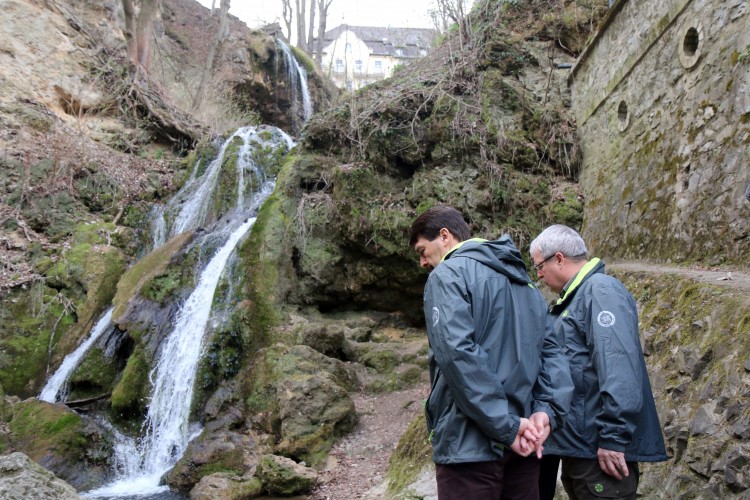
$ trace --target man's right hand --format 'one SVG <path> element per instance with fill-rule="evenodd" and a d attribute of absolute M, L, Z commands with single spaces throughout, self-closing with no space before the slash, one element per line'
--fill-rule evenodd
<path fill-rule="evenodd" d="M 531 454 L 536 448 L 538 443 L 542 436 L 538 430 L 536 425 L 532 423 L 529 419 L 521 418 L 520 421 L 518 433 L 511 447 L 512 450 L 519 455 L 525 457 Z"/>
<path fill-rule="evenodd" d="M 544 412 L 536 412 L 529 417 L 530 422 L 535 426 L 540 436 L 535 448 L 536 454 L 539 459 L 542 459 L 543 445 L 549 435 L 551 430 L 549 416 Z"/>

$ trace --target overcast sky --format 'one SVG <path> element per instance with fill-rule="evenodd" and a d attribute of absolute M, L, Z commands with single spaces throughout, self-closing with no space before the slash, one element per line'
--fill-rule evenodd
<path fill-rule="evenodd" d="M 434 0 L 333 0 L 329 8 L 329 14 L 327 24 L 327 30 L 342 24 L 360 26 L 434 28 L 428 12 L 433 5 Z M 231 0 L 230 7 L 230 13 L 242 20 L 250 27 L 256 27 L 277 21 L 283 28 L 282 13 L 282 0 Z M 202 4 L 210 8 L 212 0 L 197 0 Z M 214 1 L 218 9 L 220 0 Z"/>

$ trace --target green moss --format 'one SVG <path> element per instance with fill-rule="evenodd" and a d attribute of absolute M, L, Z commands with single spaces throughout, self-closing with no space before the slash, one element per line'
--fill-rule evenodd
<path fill-rule="evenodd" d="M 363 355 L 361 360 L 365 365 L 374 369 L 380 373 L 386 373 L 391 371 L 398 365 L 400 360 L 398 355 L 390 349 L 376 349 L 371 350 Z"/>
<path fill-rule="evenodd" d="M 58 291 L 38 282 L 27 289 L 13 289 L 4 297 L 0 311 L 0 383 L 10 395 L 17 395 L 25 398 L 36 394 L 43 384 L 46 376 L 50 338 L 54 334 L 53 346 L 78 321 L 74 310 L 67 301 Z"/>
<path fill-rule="evenodd" d="M 149 376 L 150 369 L 142 347 L 136 347 L 135 351 L 131 354 L 121 377 L 112 392 L 111 401 L 111 407 L 114 417 L 118 420 L 126 420 L 139 417 L 144 414 L 151 387 Z"/>
<path fill-rule="evenodd" d="M 139 293 L 141 289 L 149 280 L 162 274 L 167 267 L 172 256 L 179 251 L 192 239 L 193 234 L 191 230 L 175 237 L 139 261 L 124 274 L 117 284 L 117 291 L 113 300 L 114 308 L 112 317 L 115 324 L 125 311 L 126 304 L 132 297 Z"/>
<path fill-rule="evenodd" d="M 415 480 L 424 467 L 431 463 L 431 448 L 428 438 L 429 433 L 426 426 L 425 419 L 422 414 L 418 414 L 412 421 L 400 440 L 390 459 L 386 478 L 388 486 L 388 493 L 395 496 L 403 492 L 404 488 Z"/>
<path fill-rule="evenodd" d="M 107 358 L 101 348 L 96 347 L 89 350 L 86 354 L 84 359 L 81 363 L 74 371 L 69 378 L 68 383 L 71 389 L 69 400 L 82 399 L 90 397 L 94 397 L 111 392 L 113 384 L 117 375 L 117 368 L 112 358 Z"/>
<path fill-rule="evenodd" d="M 87 440 L 83 432 L 84 425 L 80 417 L 72 411 L 34 400 L 29 400 L 16 404 L 13 408 L 13 417 L 9 424 L 9 428 L 15 440 L 24 444 L 22 449 L 32 458 L 38 460 L 49 452 L 68 455 L 72 458 L 79 459 L 84 457 Z"/>

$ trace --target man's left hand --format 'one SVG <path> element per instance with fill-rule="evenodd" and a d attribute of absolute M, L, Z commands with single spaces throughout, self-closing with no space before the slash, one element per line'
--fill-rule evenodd
<path fill-rule="evenodd" d="M 629 472 L 625 457 L 623 452 L 618 452 L 599 448 L 597 453 L 599 465 L 603 472 L 620 480 L 621 480 L 623 476 L 629 476 Z"/>

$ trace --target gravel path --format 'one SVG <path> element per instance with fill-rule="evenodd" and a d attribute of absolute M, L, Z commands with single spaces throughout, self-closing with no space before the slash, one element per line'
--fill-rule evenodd
<path fill-rule="evenodd" d="M 408 390 L 378 395 L 369 395 L 359 394 L 354 397 L 355 406 L 359 415 L 359 422 L 353 432 L 338 442 L 332 450 L 325 468 L 319 474 L 321 484 L 310 497 L 311 500 L 343 500 L 368 498 L 367 491 L 381 484 L 384 480 L 390 456 L 401 436 L 415 416 L 422 413 L 422 405 L 429 392 L 429 384 L 421 384 Z"/>

